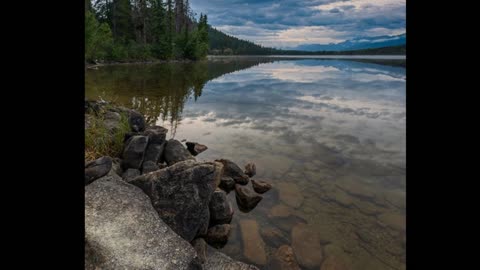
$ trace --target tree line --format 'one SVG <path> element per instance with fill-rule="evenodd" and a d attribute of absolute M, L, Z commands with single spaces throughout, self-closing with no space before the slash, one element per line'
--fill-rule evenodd
<path fill-rule="evenodd" d="M 161 59 L 165 60 L 176 59 L 190 59 L 195 60 L 205 58 L 208 52 L 208 44 L 209 44 L 207 15 L 201 14 L 198 22 L 190 7 L 189 0 L 85 0 L 85 59 L 90 62 L 98 60 L 117 61 L 127 61 Z"/>

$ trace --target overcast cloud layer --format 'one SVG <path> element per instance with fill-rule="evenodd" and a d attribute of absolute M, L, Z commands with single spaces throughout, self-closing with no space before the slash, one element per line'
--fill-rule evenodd
<path fill-rule="evenodd" d="M 388 35 L 398 35 L 406 32 L 406 0 L 257 0 L 191 0 L 192 9 L 198 14 L 207 12 L 210 25 L 228 34 L 266 46 L 279 48 L 292 47 L 302 44 L 321 44 L 336 43 L 358 37 Z"/>

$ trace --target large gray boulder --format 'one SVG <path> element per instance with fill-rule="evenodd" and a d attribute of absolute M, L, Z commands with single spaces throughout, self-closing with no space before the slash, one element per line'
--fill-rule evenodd
<path fill-rule="evenodd" d="M 166 144 L 163 155 L 163 157 L 165 161 L 169 166 L 181 161 L 189 160 L 193 160 L 195 159 L 190 153 L 183 145 L 180 141 L 174 139 L 170 139 Z"/>
<path fill-rule="evenodd" d="M 112 160 L 109 156 L 105 156 L 89 162 L 85 164 L 85 185 L 89 184 L 95 180 L 106 175 L 108 173 L 109 173 L 112 168 Z"/>
<path fill-rule="evenodd" d="M 125 148 L 123 152 L 123 157 L 122 166 L 125 170 L 129 168 L 140 169 L 144 158 L 145 153 L 148 143 L 148 137 L 146 136 L 137 135 L 130 137 L 126 143 Z"/>
<path fill-rule="evenodd" d="M 220 180 L 222 169 L 222 164 L 214 162 L 204 162 L 200 163 L 193 160 L 186 160 L 188 161 L 179 162 L 169 167 L 136 177 L 128 182 L 142 189 L 150 198 L 155 209 L 163 220 L 178 234 L 188 241 L 192 241 L 196 236 L 206 235 L 209 221 L 209 203 L 213 193 Z"/>
<path fill-rule="evenodd" d="M 162 221 L 153 207 L 149 198 L 137 187 L 123 181 L 118 177 L 109 175 L 99 179 L 85 187 L 85 255 L 86 269 L 137 269 L 153 270 L 196 269 L 201 269 L 195 250 L 190 244 L 179 236 Z"/>
<path fill-rule="evenodd" d="M 204 265 L 204 270 L 260 270 L 258 267 L 241 262 L 237 261 L 222 253 L 217 251 L 213 248 L 209 247 L 207 251 L 207 255 L 206 262 Z"/>
<path fill-rule="evenodd" d="M 214 192 L 211 199 L 209 204 L 210 216 L 210 226 L 221 224 L 229 224 L 232 219 L 234 211 L 232 205 L 227 199 L 226 192 L 218 188 Z"/>

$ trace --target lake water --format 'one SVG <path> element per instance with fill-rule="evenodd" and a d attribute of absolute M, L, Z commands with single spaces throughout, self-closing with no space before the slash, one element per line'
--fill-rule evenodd
<path fill-rule="evenodd" d="M 252 179 L 263 179 L 273 184 L 273 189 L 263 195 L 263 199 L 253 211 L 244 214 L 236 207 L 234 191 L 228 195 L 235 209 L 229 241 L 221 250 L 232 257 L 268 269 L 266 265 L 278 247 L 284 244 L 292 245 L 299 258 L 317 257 L 326 262 L 321 270 L 332 269 L 405 269 L 406 187 L 406 75 L 404 60 L 356 59 L 294 59 L 259 57 L 214 57 L 205 62 L 107 66 L 86 72 L 86 98 L 111 100 L 147 114 L 147 121 L 169 128 L 168 138 L 184 139 L 205 144 L 210 148 L 198 156 L 196 160 L 231 159 L 241 167 L 251 161 L 257 165 L 257 175 Z M 312 262 L 302 269 L 321 269 Z M 321 245 L 311 243 L 317 234 Z M 292 233 L 294 227 L 305 233 Z M 242 239 L 255 239 L 250 245 Z"/>

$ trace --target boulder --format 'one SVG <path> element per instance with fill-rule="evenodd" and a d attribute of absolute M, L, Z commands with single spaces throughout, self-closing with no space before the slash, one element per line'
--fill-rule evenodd
<path fill-rule="evenodd" d="M 121 115 L 117 112 L 108 111 L 104 114 L 103 118 L 103 122 L 108 131 L 112 133 L 116 130 L 120 128 L 119 127 L 121 123 Z"/>
<path fill-rule="evenodd" d="M 258 267 L 234 260 L 228 256 L 210 247 L 207 250 L 207 260 L 204 266 L 204 270 L 260 270 Z"/>
<path fill-rule="evenodd" d="M 186 145 L 189 152 L 194 156 L 196 156 L 201 153 L 208 149 L 208 147 L 202 144 L 201 144 L 194 142 L 186 142 Z"/>
<path fill-rule="evenodd" d="M 140 175 L 140 170 L 131 168 L 129 168 L 122 174 L 122 178 L 126 181 L 129 181 Z"/>
<path fill-rule="evenodd" d="M 255 192 L 262 194 L 266 192 L 272 188 L 272 185 L 264 181 L 260 180 L 253 180 L 252 178 L 251 183 L 252 181 L 252 186 Z"/>
<path fill-rule="evenodd" d="M 229 235 L 231 228 L 229 224 L 222 224 L 220 225 L 216 225 L 208 229 L 206 239 L 207 243 L 215 247 L 220 247 L 224 245 L 225 245 L 228 240 Z"/>
<path fill-rule="evenodd" d="M 106 176 L 85 187 L 85 269 L 89 270 L 100 269 L 159 269 L 201 269 L 194 248 L 174 232 L 161 220 L 153 207 L 149 198 L 138 188 L 123 181 L 118 177 Z"/>
<path fill-rule="evenodd" d="M 166 163 L 170 166 L 178 162 L 188 160 L 193 160 L 195 159 L 182 144 L 178 140 L 172 139 L 166 143 L 166 145 L 164 151 L 163 157 Z"/>
<path fill-rule="evenodd" d="M 252 177 L 255 175 L 256 175 L 256 165 L 254 163 L 250 162 L 251 163 L 247 163 L 245 167 L 245 172 L 244 172 L 247 176 Z"/>
<path fill-rule="evenodd" d="M 151 199 L 154 207 L 164 221 L 178 234 L 188 241 L 192 240 L 197 236 L 205 235 L 208 229 L 209 217 L 209 203 L 216 186 L 215 181 L 220 178 L 222 168 L 213 162 L 204 162 L 200 163 L 193 160 L 187 160 L 175 164 L 166 168 L 142 175 L 133 179 L 130 183 L 141 188 Z"/>
<path fill-rule="evenodd" d="M 207 244 L 203 238 L 195 238 L 191 243 L 195 250 L 197 254 L 199 261 L 201 264 L 205 264 L 207 255 Z"/>
<path fill-rule="evenodd" d="M 222 190 L 217 188 L 212 195 L 209 205 L 210 217 L 210 226 L 220 224 L 228 224 L 231 222 L 234 212 L 230 202 L 227 199 L 226 193 Z"/>
<path fill-rule="evenodd" d="M 293 250 L 295 254 L 299 264 L 303 267 L 308 268 L 315 268 L 320 266 L 322 262 L 323 258 L 323 253 L 322 248 L 320 242 L 321 241 L 319 235 L 307 225 L 303 224 L 298 224 L 292 228 L 291 237 L 291 241 Z"/>
<path fill-rule="evenodd" d="M 261 236 L 260 236 L 258 223 L 252 219 L 243 219 L 239 221 L 241 233 L 243 246 L 243 254 L 247 260 L 257 265 L 266 265 L 267 261 L 267 258 L 265 250 L 265 244 Z"/>
<path fill-rule="evenodd" d="M 233 178 L 237 184 L 244 185 L 248 184 L 249 180 L 249 177 L 233 162 L 229 160 L 225 159 L 216 160 L 216 161 L 221 162 L 224 166 L 224 176 L 227 176 Z"/>
<path fill-rule="evenodd" d="M 142 166 L 142 174 L 144 174 L 155 171 L 160 169 L 158 165 L 155 162 L 151 161 L 144 161 L 143 165 Z"/>
<path fill-rule="evenodd" d="M 248 212 L 255 208 L 256 206 L 263 198 L 262 196 L 255 193 L 246 187 L 236 184 L 235 187 L 235 195 L 237 203 L 238 206 L 240 210 L 244 212 Z"/>
<path fill-rule="evenodd" d="M 147 127 L 143 133 L 145 135 L 149 137 L 149 139 L 150 143 L 155 144 L 164 144 L 162 143 L 166 142 L 166 134 L 168 133 L 168 129 L 165 128 L 160 126 L 150 126 L 152 127 Z"/>
<path fill-rule="evenodd" d="M 163 154 L 165 145 L 165 142 L 161 144 L 156 144 L 149 141 L 150 142 L 148 146 L 147 147 L 144 158 L 144 162 L 149 161 L 151 161 L 156 164 L 158 162 L 159 162 Z"/>
<path fill-rule="evenodd" d="M 109 156 L 105 156 L 98 159 L 91 161 L 86 164 L 85 165 L 85 185 L 89 184 L 95 180 L 104 176 L 109 173 L 112 168 L 112 160 Z"/>
<path fill-rule="evenodd" d="M 284 270 L 301 270 L 301 269 L 296 260 L 292 247 L 291 247 L 287 245 L 282 245 L 276 250 L 271 259 L 269 263 L 269 269 Z"/>
<path fill-rule="evenodd" d="M 123 157 L 122 166 L 125 170 L 129 168 L 140 169 L 142 164 L 146 148 L 148 144 L 148 137 L 146 136 L 137 135 L 132 137 L 126 142 L 126 146 L 123 152 Z"/>
<path fill-rule="evenodd" d="M 143 115 L 138 112 L 134 110 L 130 110 L 129 112 L 129 116 L 128 121 L 132 132 L 141 132 L 145 130 L 145 120 Z"/>
<path fill-rule="evenodd" d="M 226 176 L 221 177 L 221 178 L 219 186 L 220 188 L 228 193 L 232 190 L 235 189 L 235 180 L 233 180 L 233 178 Z"/>

